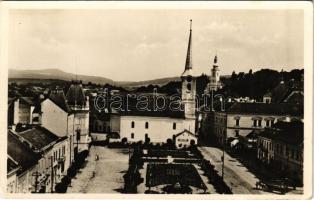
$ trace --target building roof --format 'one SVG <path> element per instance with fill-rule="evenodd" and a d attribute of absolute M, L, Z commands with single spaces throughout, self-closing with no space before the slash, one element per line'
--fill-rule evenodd
<path fill-rule="evenodd" d="M 260 114 L 275 115 L 288 115 L 299 116 L 303 116 L 304 111 L 303 110 L 303 106 L 299 105 L 285 103 L 281 104 L 275 104 L 255 103 L 239 103 L 237 102 L 227 109 L 227 113 L 232 114 L 254 114 L 256 115 Z"/>
<path fill-rule="evenodd" d="M 184 133 L 189 133 L 187 134 L 194 136 L 192 137 L 196 137 L 193 133 L 186 129 L 184 130 L 183 131 L 178 133 L 178 134 L 175 135 L 175 137 L 177 137 L 183 134 Z"/>
<path fill-rule="evenodd" d="M 7 161 L 7 174 L 8 174 L 20 168 L 19 167 L 19 166 L 17 162 L 13 160 L 10 156 L 8 156 Z"/>
<path fill-rule="evenodd" d="M 36 102 L 35 98 L 31 97 L 20 97 L 19 100 L 20 98 L 20 103 L 25 103 L 31 106 L 35 106 L 36 104 Z"/>
<path fill-rule="evenodd" d="M 63 92 L 64 91 L 52 91 L 49 97 L 49 99 L 53 102 L 59 107 L 66 112 L 69 113 L 71 112 L 71 109 L 68 104 L 66 100 L 66 98 Z"/>
<path fill-rule="evenodd" d="M 120 115 L 123 116 L 139 116 L 156 117 L 160 117 L 181 118 L 185 118 L 185 116 L 183 104 L 181 104 L 181 109 L 177 110 L 171 109 L 170 103 L 171 101 L 169 97 L 163 95 L 165 102 L 164 110 L 156 109 L 158 107 L 155 107 L 156 102 L 160 102 L 159 101 L 154 99 L 154 95 L 149 94 L 145 94 L 146 99 L 145 102 L 148 102 L 146 110 L 137 108 L 143 108 L 144 103 L 140 105 L 138 100 L 132 98 L 128 99 L 122 98 L 127 102 L 124 102 L 124 105 L 127 105 L 128 109 L 126 107 L 123 107 L 123 110 L 117 110 Z M 163 104 L 156 103 L 160 106 Z"/>
<path fill-rule="evenodd" d="M 85 94 L 83 89 L 82 84 L 75 83 L 71 85 L 66 95 L 66 98 L 69 105 L 78 105 L 82 106 L 85 105 L 86 101 Z"/>
<path fill-rule="evenodd" d="M 31 143 L 31 145 L 37 149 L 38 150 L 42 150 L 46 147 L 58 141 L 60 138 L 48 130 L 40 126 L 37 126 L 30 129 L 19 133 L 17 134 L 26 140 Z"/>
<path fill-rule="evenodd" d="M 285 101 L 290 94 L 296 91 L 302 91 L 303 93 L 303 82 L 301 81 L 297 81 L 291 80 L 287 82 L 281 82 L 270 92 L 269 92 L 263 96 L 266 97 L 270 97 L 272 98 L 271 102 L 274 103 L 280 103 Z M 300 98 L 296 101 L 299 102 L 303 100 L 303 95 L 301 96 L 298 97 Z M 295 101 L 287 101 L 292 103 Z"/>
<path fill-rule="evenodd" d="M 268 128 L 261 132 L 260 136 L 263 137 L 282 142 L 287 144 L 294 145 L 302 145 L 304 140 L 304 126 L 303 122 L 299 121 L 283 122 L 285 121 L 277 121 L 279 122 L 275 123 L 272 127 Z"/>
<path fill-rule="evenodd" d="M 22 142 L 19 138 L 20 137 L 16 135 L 10 131 L 8 131 L 8 139 L 7 152 L 10 157 L 18 163 L 21 167 L 21 172 L 23 172 L 27 170 L 33 166 L 36 165 L 37 162 L 40 158 L 40 156 L 33 151 L 32 150 L 28 145 Z"/>

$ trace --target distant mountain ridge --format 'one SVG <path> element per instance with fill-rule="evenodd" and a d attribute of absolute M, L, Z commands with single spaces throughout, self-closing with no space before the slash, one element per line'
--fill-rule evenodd
<path fill-rule="evenodd" d="M 111 79 L 97 76 L 77 75 L 71 73 L 65 72 L 59 69 L 55 69 L 51 68 L 53 69 L 33 70 L 23 70 L 9 69 L 9 79 L 23 79 L 26 83 L 28 78 L 29 79 L 46 79 L 44 80 L 53 79 L 67 81 L 75 80 L 76 79 L 81 80 L 85 83 L 92 82 L 92 83 L 101 84 L 109 84 L 119 86 L 136 87 L 148 85 L 150 84 L 155 85 L 162 85 L 166 84 L 171 81 L 180 81 L 180 77 L 169 77 L 157 79 L 141 81 L 136 82 L 128 81 L 115 81 Z"/>

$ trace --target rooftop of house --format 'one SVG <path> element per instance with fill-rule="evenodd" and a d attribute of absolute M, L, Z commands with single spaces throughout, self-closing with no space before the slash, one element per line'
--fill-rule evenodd
<path fill-rule="evenodd" d="M 18 163 L 15 161 L 9 156 L 8 155 L 7 162 L 7 172 L 8 174 L 13 171 L 18 169 L 19 167 Z"/>
<path fill-rule="evenodd" d="M 271 97 L 273 103 L 280 103 L 284 101 L 293 91 L 303 91 L 303 82 L 301 81 L 297 81 L 291 80 L 287 82 L 281 82 L 273 89 L 269 92 L 264 95 L 266 97 Z"/>
<path fill-rule="evenodd" d="M 279 121 L 272 126 L 273 127 L 267 128 L 261 132 L 260 136 L 274 140 L 282 142 L 288 144 L 298 146 L 298 145 L 302 145 L 304 140 L 304 126 L 303 122 L 299 121 L 283 122 L 285 121 Z"/>
<path fill-rule="evenodd" d="M 36 126 L 31 129 L 18 133 L 19 137 L 20 136 L 29 142 L 30 142 L 33 147 L 40 151 L 44 149 L 50 145 L 56 142 L 61 139 L 59 137 L 48 130 L 40 126 Z"/>
<path fill-rule="evenodd" d="M 15 134 L 10 131 L 8 131 L 8 139 L 7 152 L 9 156 L 21 166 L 21 172 L 23 172 L 27 170 L 36 164 L 40 157 L 40 156 L 33 151 L 29 146 L 29 145 L 24 143 L 20 140 L 18 135 Z"/>
<path fill-rule="evenodd" d="M 137 116 L 158 117 L 183 118 L 185 118 L 185 116 L 183 104 L 181 104 L 179 109 L 172 109 L 175 107 L 180 105 L 178 104 L 174 103 L 174 104 L 170 103 L 172 102 L 169 97 L 165 96 L 163 96 L 163 100 L 159 99 L 155 99 L 154 95 L 146 94 L 144 99 L 139 100 L 132 98 L 128 99 L 124 99 L 124 106 L 122 109 L 118 110 L 116 109 L 121 116 Z M 160 109 L 157 109 L 157 105 L 158 107 Z"/>
<path fill-rule="evenodd" d="M 71 112 L 71 109 L 66 100 L 66 98 L 63 92 L 64 91 L 52 91 L 50 95 L 49 94 L 49 99 L 53 102 L 59 107 L 66 112 L 69 113 Z"/>
<path fill-rule="evenodd" d="M 273 103 L 274 104 L 256 103 L 235 103 L 227 109 L 227 113 L 232 114 L 252 114 L 257 115 L 261 114 L 270 115 L 286 115 L 299 116 L 303 116 L 304 111 L 303 110 L 303 106 L 294 104 L 290 104 L 286 103 L 277 104 Z"/>

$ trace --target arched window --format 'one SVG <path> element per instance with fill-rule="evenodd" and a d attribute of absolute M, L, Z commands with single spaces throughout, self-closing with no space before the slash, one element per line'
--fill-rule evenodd
<path fill-rule="evenodd" d="M 131 138 L 134 139 L 134 133 L 131 133 Z"/>
<path fill-rule="evenodd" d="M 149 125 L 147 121 L 145 124 L 145 129 L 148 129 L 149 127 Z"/>
<path fill-rule="evenodd" d="M 173 123 L 173 130 L 176 130 L 176 123 Z"/>
<path fill-rule="evenodd" d="M 134 128 L 135 126 L 135 122 L 133 120 L 131 123 L 131 128 Z"/>

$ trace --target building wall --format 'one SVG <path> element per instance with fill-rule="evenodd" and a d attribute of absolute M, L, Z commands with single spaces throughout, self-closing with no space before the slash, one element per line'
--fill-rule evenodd
<path fill-rule="evenodd" d="M 34 176 L 33 178 L 32 174 L 37 171 L 37 167 L 36 165 L 21 174 L 19 174 L 17 180 L 18 180 L 17 187 L 17 193 L 32 193 L 30 192 L 34 191 Z"/>
<path fill-rule="evenodd" d="M 89 130 L 89 112 L 83 111 L 79 112 L 79 111 L 74 114 L 74 130 L 76 134 L 78 129 L 79 131 L 80 129 L 80 140 L 77 143 L 77 138 L 76 137 L 74 143 L 76 143 L 80 144 L 78 146 L 78 151 L 81 152 L 88 149 L 89 144 L 91 141 Z"/>
<path fill-rule="evenodd" d="M 244 136 L 244 137 L 249 134 L 252 130 L 262 130 L 266 127 L 270 127 L 272 124 L 272 119 L 274 124 L 275 123 L 279 120 L 283 120 L 288 115 L 265 115 L 245 114 L 228 114 L 227 117 L 227 137 L 231 137 Z M 239 124 L 237 127 L 236 122 L 237 117 L 239 120 Z M 257 124 L 255 127 L 254 124 L 254 120 L 257 120 Z M 259 119 L 261 122 L 260 126 L 259 124 Z M 238 134 L 237 136 L 237 132 L 238 130 Z M 298 117 L 293 117 L 296 118 Z M 268 120 L 268 125 L 267 123 Z"/>
<path fill-rule="evenodd" d="M 257 150 L 257 157 L 258 159 L 263 161 L 268 164 L 274 159 L 274 145 L 271 139 L 263 137 L 258 137 Z"/>
<path fill-rule="evenodd" d="M 195 143 L 196 146 L 197 142 L 197 138 L 194 136 L 186 132 L 183 133 L 175 138 L 175 144 L 177 148 L 182 148 L 189 147 L 191 144 L 192 139 Z"/>
<path fill-rule="evenodd" d="M 188 120 L 171 118 L 163 117 L 153 117 L 131 116 L 121 116 L 120 125 L 120 137 L 121 139 L 125 137 L 129 141 L 134 142 L 141 141 L 145 142 L 145 134 L 147 134 L 150 139 L 150 142 L 158 143 L 165 142 L 169 139 L 173 139 L 173 136 L 186 129 L 194 133 L 195 127 L 195 120 Z M 132 120 L 135 125 L 133 129 L 131 126 Z M 148 129 L 145 128 L 145 123 L 148 122 Z M 176 123 L 176 129 L 173 129 L 173 123 Z M 132 133 L 134 134 L 134 138 L 132 138 Z"/>
<path fill-rule="evenodd" d="M 68 113 L 67 113 L 55 104 L 49 99 L 46 100 L 41 103 L 42 113 L 42 126 L 44 127 L 53 133 L 61 137 L 67 136 L 68 125 L 67 123 Z"/>
<path fill-rule="evenodd" d="M 287 176 L 295 178 L 300 178 L 298 179 L 303 180 L 303 147 L 294 146 L 277 141 L 273 141 L 274 147 L 274 159 L 281 170 L 287 171 Z"/>
<path fill-rule="evenodd" d="M 16 189 L 17 185 L 17 179 L 16 172 L 13 173 L 7 176 L 7 193 L 16 193 L 17 187 Z"/>
<path fill-rule="evenodd" d="M 114 132 L 120 133 L 120 124 L 121 126 L 120 121 L 121 120 L 119 115 L 111 115 L 110 118 L 110 123 L 111 131 Z"/>
<path fill-rule="evenodd" d="M 30 113 L 31 109 L 30 111 L 30 106 L 27 104 L 20 102 L 19 105 L 19 123 L 25 124 L 29 124 L 30 122 L 31 117 Z"/>

